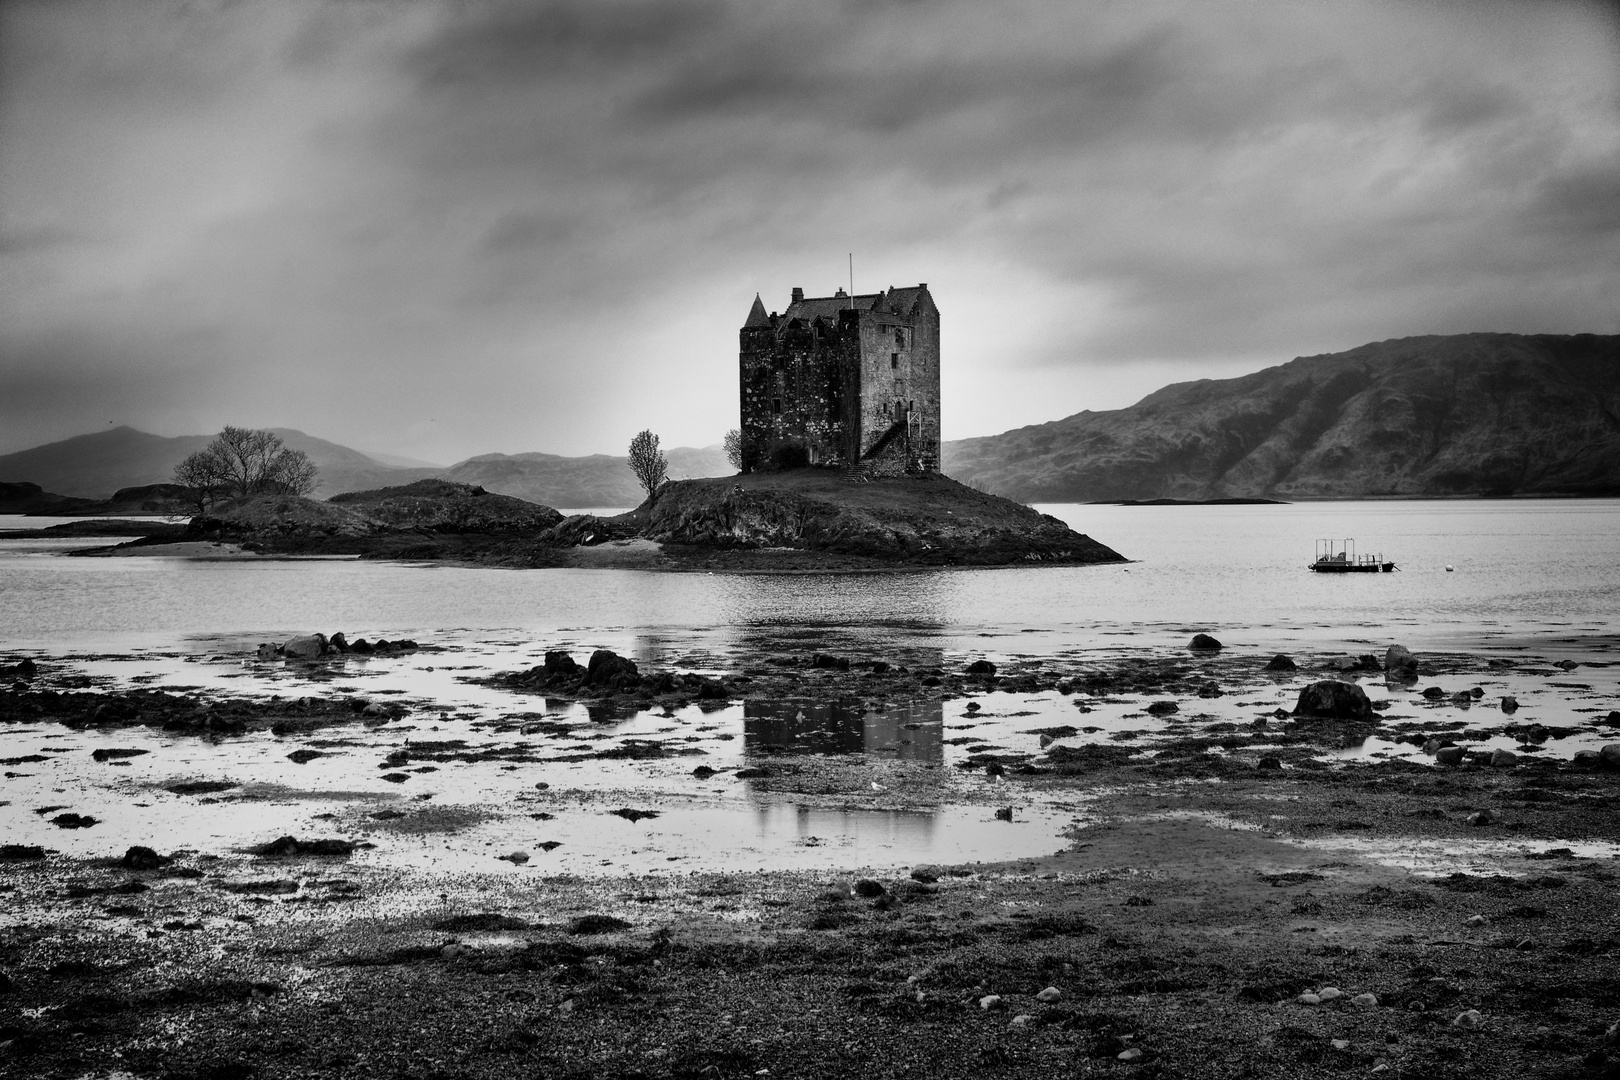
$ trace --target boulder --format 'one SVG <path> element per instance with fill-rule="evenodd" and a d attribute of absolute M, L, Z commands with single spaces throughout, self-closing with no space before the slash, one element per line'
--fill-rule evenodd
<path fill-rule="evenodd" d="M 1383 667 L 1388 676 L 1415 681 L 1418 675 L 1418 660 L 1404 645 L 1393 644 L 1386 651 Z"/>
<path fill-rule="evenodd" d="M 597 649 L 592 655 L 588 663 L 584 685 L 592 688 L 614 690 L 620 689 L 629 684 L 639 680 L 638 668 L 634 662 L 607 649 Z"/>
<path fill-rule="evenodd" d="M 1189 644 L 1189 649 L 1204 651 L 1222 650 L 1224 644 L 1211 635 L 1204 633 L 1199 633 L 1194 635 Z"/>
<path fill-rule="evenodd" d="M 1620 769 L 1620 744 L 1606 744 L 1599 752 L 1599 763 L 1605 767 L 1613 769 Z"/>
<path fill-rule="evenodd" d="M 997 671 L 997 667 L 993 662 L 983 659 L 970 663 L 965 669 L 968 674 L 973 675 L 995 675 Z"/>
<path fill-rule="evenodd" d="M 910 873 L 911 879 L 924 884 L 932 884 L 938 881 L 943 872 L 939 867 L 932 865 L 921 865 L 913 868 Z"/>
<path fill-rule="evenodd" d="M 158 869 L 170 862 L 171 860 L 157 853 L 153 848 L 140 845 L 128 847 L 120 863 L 125 869 L 142 870 L 153 870 Z"/>
<path fill-rule="evenodd" d="M 1145 710 L 1149 715 L 1158 716 L 1171 714 L 1179 711 L 1179 707 L 1176 702 L 1169 700 L 1160 700 L 1149 704 Z"/>
<path fill-rule="evenodd" d="M 328 644 L 331 649 L 340 652 L 345 652 L 349 651 L 349 644 L 343 632 L 335 632 L 328 640 Z"/>
<path fill-rule="evenodd" d="M 361 655 L 369 655 L 375 652 L 375 648 L 367 639 L 359 638 L 350 644 L 349 649 L 350 652 Z"/>
<path fill-rule="evenodd" d="M 1297 671 L 1298 665 L 1294 660 L 1285 654 L 1278 653 L 1266 664 L 1264 670 L 1273 672 L 1282 671 Z"/>
<path fill-rule="evenodd" d="M 1602 722 L 1606 725 L 1620 727 L 1620 711 L 1614 711 L 1610 711 Z"/>
<path fill-rule="evenodd" d="M 281 648 L 282 654 L 288 658 L 309 659 L 320 657 L 328 651 L 328 641 L 324 635 L 318 633 L 294 637 L 284 642 Z"/>
<path fill-rule="evenodd" d="M 1362 688 L 1356 684 L 1335 680 L 1322 680 L 1310 684 L 1301 691 L 1292 715 L 1365 721 L 1371 719 L 1373 714 L 1370 701 Z"/>
<path fill-rule="evenodd" d="M 1439 748 L 1435 753 L 1436 762 L 1441 765 L 1454 766 L 1461 765 L 1465 759 L 1466 751 L 1464 747 L 1453 745 Z"/>
<path fill-rule="evenodd" d="M 278 658 L 280 654 L 277 646 L 270 643 L 261 643 L 257 646 L 256 653 L 256 658 L 261 661 L 272 661 Z"/>
<path fill-rule="evenodd" d="M 1433 701 L 1446 697 L 1446 692 L 1441 688 L 1437 686 L 1431 686 L 1424 689 L 1421 693 L 1425 699 Z"/>
<path fill-rule="evenodd" d="M 1268 755 L 1260 758 L 1255 766 L 1259 770 L 1273 770 L 1280 771 L 1283 766 L 1279 757 Z"/>
<path fill-rule="evenodd" d="M 1492 753 L 1490 763 L 1494 767 L 1502 767 L 1511 768 L 1516 766 L 1519 761 L 1518 755 L 1508 750 L 1499 748 Z"/>
<path fill-rule="evenodd" d="M 846 671 L 850 669 L 850 660 L 846 657 L 840 657 L 823 653 L 812 654 L 811 668 Z"/>
<path fill-rule="evenodd" d="M 1518 710 L 1519 704 L 1514 696 L 1504 696 L 1501 700 L 1500 705 L 1501 709 L 1504 713 L 1511 714 Z"/>

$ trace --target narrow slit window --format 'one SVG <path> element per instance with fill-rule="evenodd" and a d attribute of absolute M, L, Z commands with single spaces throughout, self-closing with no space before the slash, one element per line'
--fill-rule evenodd
<path fill-rule="evenodd" d="M 905 349 L 905 332 L 903 328 L 895 328 L 895 343 L 898 348 Z"/>
<path fill-rule="evenodd" d="M 899 365 L 899 352 L 891 352 L 891 370 L 897 370 Z"/>
<path fill-rule="evenodd" d="M 780 398 L 772 398 L 772 413 L 779 415 L 782 411 L 782 407 Z"/>

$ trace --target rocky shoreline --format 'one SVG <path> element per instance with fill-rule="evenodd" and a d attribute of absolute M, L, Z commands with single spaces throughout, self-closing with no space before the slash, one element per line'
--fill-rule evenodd
<path fill-rule="evenodd" d="M 1034 793 L 1087 808 L 1059 854 L 1000 863 L 822 871 L 573 875 L 412 871 L 368 860 L 370 832 L 261 838 L 237 851 L 190 841 L 71 857 L 31 844 L 0 848 L 6 932 L 0 945 L 0 1068 L 38 1077 L 571 1076 L 1117 1075 L 1239 1077 L 1354 1072 L 1427 1077 L 1605 1076 L 1618 1070 L 1620 770 L 1603 758 L 1550 753 L 1568 730 L 1539 731 L 1470 686 L 1503 670 L 1477 655 L 1295 655 L 1290 673 L 1270 654 L 1208 648 L 1077 662 L 1060 657 L 931 664 L 914 655 L 754 652 L 715 672 L 647 671 L 606 649 L 487 677 L 514 695 L 666 709 L 739 700 L 849 700 L 877 710 L 932 699 L 972 717 L 1029 694 L 1064 694 L 1077 718 L 1127 696 L 1170 725 L 1146 756 L 1138 739 L 1080 742 L 1047 727 L 1039 751 L 967 746 L 952 771 L 982 778 L 985 813 Z M 180 739 L 231 740 L 264 730 L 289 743 L 354 724 L 383 732 L 433 702 L 366 702 L 336 694 L 270 702 L 143 686 L 124 690 L 75 682 L 71 660 L 42 657 L 5 665 L 0 723 L 162 727 Z M 848 807 L 889 804 L 926 763 L 791 753 L 761 761 L 755 797 Z M 1394 758 L 1335 763 L 1329 752 L 1374 730 L 1438 753 L 1511 730 L 1522 748 L 1510 761 L 1468 750 L 1449 765 Z M 1200 705 L 1258 694 L 1280 680 L 1299 711 L 1240 726 L 1199 720 Z M 418 740 L 379 764 L 401 770 L 477 752 Z M 348 656 L 314 635 L 282 643 L 278 662 L 320 665 Z M 1544 682 L 1571 676 L 1551 659 L 1517 659 L 1513 677 Z M 1586 695 L 1590 730 L 1620 732 L 1620 718 Z M 1587 685 L 1612 662 L 1596 653 L 1579 667 Z M 1471 852 L 1467 870 L 1445 869 L 1450 850 Z M 410 827 L 415 811 L 376 825 Z M 547 790 L 552 807 L 579 796 Z"/>

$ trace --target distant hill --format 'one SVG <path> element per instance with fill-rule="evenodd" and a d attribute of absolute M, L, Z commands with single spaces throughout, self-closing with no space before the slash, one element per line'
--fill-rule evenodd
<path fill-rule="evenodd" d="M 585 508 L 627 508 L 636 506 L 646 497 L 629 468 L 627 458 L 607 455 L 568 457 L 539 453 L 511 455 L 487 454 L 465 460 L 440 473 L 443 479 L 482 486 L 490 491 L 554 507 Z M 666 452 L 670 479 L 682 479 L 732 475 L 736 471 L 729 464 L 720 445 L 698 449 L 677 447 Z"/>
<path fill-rule="evenodd" d="M 944 472 L 982 490 L 1029 502 L 1259 497 L 1288 498 L 1542 494 L 1620 494 L 1620 336 L 1478 334 L 1392 339 L 1336 354 L 1302 358 L 1240 378 L 1173 384 L 1122 410 L 1090 412 L 993 436 L 950 442 L 943 447 Z"/>
<path fill-rule="evenodd" d="M 170 482 L 174 467 L 188 455 L 207 446 L 213 435 L 163 437 L 123 426 L 0 456 L 0 481 L 37 483 L 47 491 L 84 498 L 105 499 L 120 489 Z M 323 496 L 349 490 L 404 484 L 434 475 L 439 470 L 391 468 L 353 449 L 290 429 L 273 429 L 288 447 L 306 452 L 321 472 L 316 494 Z"/>
<path fill-rule="evenodd" d="M 392 466 L 351 448 L 290 429 L 273 429 L 289 447 L 306 452 L 320 470 L 316 497 L 325 498 L 341 493 L 405 485 L 421 479 L 442 479 L 480 485 L 489 491 L 551 506 L 584 507 L 630 507 L 644 498 L 624 456 L 565 457 L 545 454 L 485 455 L 445 468 Z M 169 482 L 176 463 L 209 443 L 211 435 L 163 437 L 125 426 L 0 456 L 0 482 L 35 485 L 57 495 L 104 501 L 117 490 Z M 678 448 L 667 451 L 670 478 L 678 479 L 732 474 L 719 445 L 700 449 Z"/>

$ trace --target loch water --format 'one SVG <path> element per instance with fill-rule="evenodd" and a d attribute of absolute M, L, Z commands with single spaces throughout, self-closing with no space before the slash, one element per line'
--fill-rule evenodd
<path fill-rule="evenodd" d="M 287 742 L 268 733 L 213 742 L 141 728 L 100 732 L 15 724 L 0 732 L 0 757 L 44 759 L 5 772 L 0 825 L 10 838 L 80 854 L 107 854 L 135 842 L 230 853 L 280 834 L 364 836 L 378 845 L 358 857 L 396 865 L 506 872 L 602 873 L 909 864 L 1009 858 L 1058 850 L 1088 807 L 1026 796 L 952 767 L 976 744 L 1034 753 L 1040 726 L 1077 722 L 1074 704 L 1060 695 L 982 694 L 974 716 L 962 700 L 864 713 L 839 702 L 755 703 L 609 716 L 580 704 L 512 694 L 471 680 L 537 663 L 547 649 L 613 648 L 647 666 L 713 673 L 762 654 L 829 652 L 922 665 L 1046 657 L 1062 663 L 1181 652 L 1193 631 L 1215 632 L 1233 653 L 1377 653 L 1393 641 L 1424 650 L 1572 659 L 1583 664 L 1576 690 L 1507 673 L 1481 680 L 1488 695 L 1518 694 L 1525 719 L 1575 730 L 1620 701 L 1612 655 L 1620 609 L 1620 500 L 1511 500 L 1142 507 L 1059 505 L 1039 507 L 1127 556 L 1128 564 L 850 575 L 728 575 L 623 571 L 489 569 L 332 559 L 81 558 L 66 553 L 100 541 L 6 539 L 0 530 L 0 657 L 44 657 L 101 687 L 192 688 L 232 696 L 354 695 L 409 704 L 404 722 L 346 733 L 321 759 L 289 763 Z M 885 798 L 881 768 L 862 807 L 764 793 L 726 774 L 786 749 L 854 762 L 917 764 L 938 783 Z M 512 716 L 532 713 L 571 727 L 545 746 L 553 761 L 514 769 L 496 761 L 448 764 L 390 785 L 377 763 L 403 741 L 461 739 L 474 749 L 514 742 Z M 314 630 L 430 642 L 434 651 L 313 666 L 254 661 L 254 645 Z M 1307 571 L 1318 538 L 1346 538 L 1398 565 L 1397 573 L 1332 576 Z M 1157 729 L 1136 700 L 1094 707 L 1078 742 L 1137 732 L 1148 755 Z M 1298 685 L 1199 703 L 1204 721 L 1243 723 L 1289 703 Z M 658 740 L 693 755 L 646 761 L 591 759 L 581 752 Z M 96 828 L 60 831 L 36 810 L 59 804 L 99 818 Z M 233 787 L 205 801 L 166 790 L 195 777 L 229 780 Z M 1418 752 L 1377 738 L 1343 751 L 1345 760 Z M 661 815 L 633 824 L 607 812 L 621 805 L 658 806 Z M 115 763 L 93 763 L 92 751 L 112 746 L 149 752 Z M 1562 757 L 1594 741 L 1585 733 L 1545 748 Z M 519 847 L 537 854 L 523 869 L 492 857 Z M 694 761 L 722 771 L 712 782 L 693 783 Z M 1000 800 L 1019 803 L 1013 823 L 993 816 Z M 0 519 L 0 529 L 37 527 L 38 519 Z"/>

